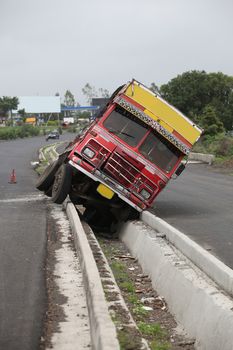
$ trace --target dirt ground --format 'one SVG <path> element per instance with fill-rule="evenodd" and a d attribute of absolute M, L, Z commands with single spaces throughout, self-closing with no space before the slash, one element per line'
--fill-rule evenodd
<path fill-rule="evenodd" d="M 97 239 L 113 273 L 124 300 L 138 328 L 131 331 L 130 338 L 139 339 L 133 344 L 130 342 L 124 342 L 120 345 L 122 350 L 134 350 L 141 349 L 139 338 L 145 338 L 152 350 L 166 350 L 170 349 L 175 350 L 195 350 L 194 346 L 195 340 L 187 338 L 185 334 L 177 324 L 174 318 L 169 311 L 163 296 L 160 296 L 153 288 L 149 276 L 144 274 L 137 260 L 132 257 L 124 244 L 118 238 L 112 239 L 104 237 L 100 234 L 96 235 Z M 87 234 L 99 271 L 105 292 L 106 290 L 106 280 L 107 272 L 104 266 L 104 262 L 98 249 L 91 236 Z M 116 291 L 110 295 L 107 291 L 105 299 L 112 301 L 118 298 Z M 125 324 L 125 319 L 129 318 L 126 311 L 122 323 Z M 122 318 L 122 310 L 120 316 L 116 314 L 115 318 Z M 121 330 L 123 326 L 119 327 L 119 322 L 117 328 Z M 120 309 L 118 305 L 115 309 Z M 118 338 L 122 335 L 118 334 Z"/>

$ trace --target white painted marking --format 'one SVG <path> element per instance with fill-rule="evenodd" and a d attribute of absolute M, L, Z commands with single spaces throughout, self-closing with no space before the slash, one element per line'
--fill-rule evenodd
<path fill-rule="evenodd" d="M 39 195 L 29 195 L 25 197 L 18 197 L 6 199 L 0 199 L 0 203 L 10 203 L 15 202 L 13 203 L 22 202 L 37 201 L 41 201 L 47 198 L 49 198 L 48 197 L 42 194 L 37 194 Z"/>

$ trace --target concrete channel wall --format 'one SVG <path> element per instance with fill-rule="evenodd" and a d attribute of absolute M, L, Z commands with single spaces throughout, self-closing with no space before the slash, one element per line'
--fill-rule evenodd
<path fill-rule="evenodd" d="M 229 295 L 233 296 L 233 271 L 186 236 L 159 218 L 145 211 L 141 217 L 142 222 L 128 222 L 121 228 L 120 237 L 130 250 L 132 255 L 138 259 L 145 273 L 148 273 L 151 278 L 153 286 L 160 294 L 164 296 L 170 310 L 189 336 L 196 339 L 195 347 L 199 350 L 233 350 L 233 300 Z M 76 247 L 80 255 L 84 270 L 84 278 L 87 291 L 87 297 L 90 319 L 93 349 L 102 350 L 119 349 L 114 326 L 108 314 L 107 306 L 95 263 L 76 211 L 72 203 L 68 203 L 66 208 L 75 238 Z M 203 161 L 211 164 L 214 158 L 195 154 L 193 159 Z"/>
<path fill-rule="evenodd" d="M 68 201 L 65 205 L 66 210 L 74 237 L 75 245 L 78 254 L 81 261 L 84 282 L 90 323 L 90 329 L 92 345 L 91 349 L 96 350 L 120 350 L 115 327 L 109 314 L 101 281 L 97 267 L 90 247 L 85 233 L 74 205 Z M 78 343 L 77 348 L 78 350 Z"/>
<path fill-rule="evenodd" d="M 178 322 L 190 336 L 196 339 L 195 347 L 199 350 L 233 350 L 233 300 L 222 289 L 203 272 L 202 263 L 206 263 L 215 275 L 215 269 L 217 269 L 216 275 L 225 275 L 225 269 L 222 263 L 216 265 L 211 259 L 207 262 L 208 258 L 200 261 L 199 268 L 190 261 L 189 256 L 192 257 L 196 254 L 200 256 L 200 247 L 194 243 L 191 250 L 185 248 L 187 256 L 184 255 L 171 243 L 167 234 L 167 230 L 166 223 L 156 217 L 148 219 L 148 214 L 144 213 L 142 216 L 143 221 L 147 221 L 150 226 L 146 225 L 145 222 L 128 222 L 123 228 L 120 234 L 121 239 L 127 246 L 134 257 L 138 259 L 143 269 L 151 278 L 153 286 L 165 299 L 170 310 Z M 186 236 L 180 233 L 178 237 L 179 246 L 188 247 Z M 175 237 L 177 232 L 173 232 L 172 242 L 176 242 Z M 156 222 L 158 219 L 158 226 Z"/>
<path fill-rule="evenodd" d="M 197 266 L 220 286 L 225 291 L 233 297 L 233 270 L 231 269 L 211 254 L 189 238 L 184 234 L 170 225 L 165 221 L 146 211 L 141 214 L 141 220 L 157 231 L 165 234 L 167 240 L 171 243 L 178 249 Z"/>
<path fill-rule="evenodd" d="M 202 269 L 193 264 L 173 243 L 180 246 L 183 251 L 182 244 L 188 247 L 185 237 L 181 232 L 178 236 L 178 245 L 175 239 L 177 232 L 168 235 L 166 223 L 145 211 L 142 216 L 142 221 L 128 222 L 121 228 L 120 237 L 129 249 L 134 257 L 138 259 L 143 269 L 151 278 L 153 286 L 165 299 L 171 312 L 189 337 L 196 339 L 195 346 L 197 350 L 233 350 L 233 301 L 218 285 L 203 273 Z M 75 238 L 75 245 L 82 262 L 90 321 L 93 349 L 102 350 L 119 349 L 115 328 L 110 318 L 100 280 L 93 256 L 74 205 L 69 202 L 65 206 Z M 199 255 L 199 245 L 194 244 L 191 252 L 187 249 L 187 255 L 193 255 L 196 248 Z M 213 264 L 210 259 L 209 265 Z M 211 268 L 215 269 L 214 263 Z M 222 267 L 221 263 L 218 268 Z"/>

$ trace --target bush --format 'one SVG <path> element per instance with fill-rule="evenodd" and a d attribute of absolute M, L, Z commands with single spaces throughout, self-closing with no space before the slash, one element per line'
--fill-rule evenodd
<path fill-rule="evenodd" d="M 28 137 L 31 136 L 35 136 L 39 135 L 40 131 L 40 128 L 38 127 L 33 127 L 35 126 L 24 124 L 26 125 L 21 126 L 11 127 L 5 127 L 0 129 L 0 139 L 5 140 L 20 138 Z"/>
<path fill-rule="evenodd" d="M 225 137 L 221 140 L 220 140 L 216 148 L 216 154 L 220 156 L 232 156 L 233 154 L 233 138 L 227 137 Z"/>
<path fill-rule="evenodd" d="M 205 135 L 205 137 L 200 139 L 200 140 L 194 147 L 193 151 L 196 152 L 205 153 L 209 153 L 213 154 L 218 157 L 228 157 L 233 156 L 233 138 L 225 135 L 223 134 L 219 134 L 215 136 Z"/>
<path fill-rule="evenodd" d="M 53 127 L 58 126 L 58 120 L 51 120 L 47 122 L 47 126 L 55 126 Z"/>
<path fill-rule="evenodd" d="M 68 128 L 67 131 L 71 133 L 77 133 L 79 129 L 77 126 L 72 126 Z"/>

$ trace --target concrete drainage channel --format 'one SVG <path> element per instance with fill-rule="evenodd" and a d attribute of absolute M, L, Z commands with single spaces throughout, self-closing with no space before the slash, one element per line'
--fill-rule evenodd
<path fill-rule="evenodd" d="M 154 288 L 165 298 L 170 310 L 189 336 L 196 339 L 195 345 L 196 349 L 205 350 L 233 350 L 233 303 L 232 299 L 233 293 L 233 271 L 190 239 L 186 236 L 162 220 L 145 211 L 141 216 L 141 222 L 128 222 L 121 228 L 120 237 L 132 254 L 140 263 L 144 272 L 150 276 Z M 65 206 L 75 239 L 75 244 L 81 260 L 86 288 L 90 322 L 92 349 L 102 350 L 119 349 L 115 327 L 109 315 L 104 293 L 99 275 L 92 253 L 75 208 L 71 202 L 66 202 Z M 211 163 L 213 158 L 204 159 L 201 154 L 201 160 Z"/>
<path fill-rule="evenodd" d="M 144 271 L 150 275 L 153 285 L 161 295 L 163 295 L 171 311 L 190 336 L 196 339 L 195 345 L 196 349 L 215 350 L 233 350 L 233 302 L 231 297 L 227 291 L 232 293 L 233 271 L 226 266 L 184 235 L 162 220 L 154 216 L 147 212 L 142 213 L 142 222 L 134 223 L 127 223 L 124 227 L 121 233 L 121 238 L 128 247 L 133 256 L 137 257 Z M 205 270 L 211 278 L 209 278 L 203 270 Z M 149 230 L 147 224 L 151 225 Z M 221 280 L 221 287 L 218 285 Z"/>
<path fill-rule="evenodd" d="M 231 270 L 195 243 L 163 221 L 147 212 L 141 216 L 142 221 L 126 223 L 121 229 L 120 237 L 132 254 L 140 263 L 144 272 L 150 276 L 154 288 L 165 298 L 170 310 L 175 316 L 178 323 L 182 325 L 189 336 L 196 339 L 195 345 L 196 349 L 209 350 L 233 350 L 233 302 L 229 294 L 233 294 L 233 275 Z M 75 239 L 75 245 L 80 257 L 83 270 L 84 280 L 86 289 L 91 331 L 92 348 L 102 350 L 119 349 L 115 327 L 110 317 L 100 278 L 96 278 L 99 274 L 88 242 L 74 205 L 70 202 L 66 202 L 65 207 Z"/>

